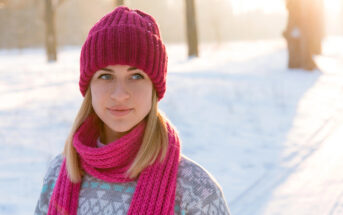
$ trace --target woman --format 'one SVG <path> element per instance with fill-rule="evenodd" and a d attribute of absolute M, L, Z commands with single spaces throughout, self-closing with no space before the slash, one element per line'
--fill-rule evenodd
<path fill-rule="evenodd" d="M 209 173 L 193 161 L 180 154 L 180 142 L 176 130 L 158 108 L 158 103 L 163 97 L 166 89 L 167 55 L 165 47 L 161 39 L 158 26 L 153 17 L 139 10 L 132 10 L 122 5 L 105 16 L 92 27 L 81 50 L 79 87 L 84 99 L 65 145 L 64 154 L 56 157 L 51 163 L 45 177 L 42 192 L 36 207 L 35 214 L 145 214 L 230 214 L 220 187 Z"/>

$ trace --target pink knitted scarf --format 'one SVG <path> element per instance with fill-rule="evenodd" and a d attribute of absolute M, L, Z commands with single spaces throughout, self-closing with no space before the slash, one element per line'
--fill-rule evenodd
<path fill-rule="evenodd" d="M 111 183 L 122 183 L 137 180 L 126 177 L 125 173 L 128 169 L 133 161 L 140 147 L 142 140 L 146 124 L 144 120 L 140 123 L 127 134 L 119 139 L 101 148 L 97 148 L 96 143 L 100 130 L 95 128 L 94 117 L 88 117 L 76 132 L 73 139 L 73 144 L 79 155 L 82 169 L 87 173 L 95 177 Z M 140 173 L 130 206 L 128 213 L 136 215 L 140 214 L 144 215 L 155 214 L 174 214 L 174 206 L 176 187 L 176 182 L 178 167 L 180 156 L 180 144 L 178 136 L 170 124 L 167 124 L 169 141 L 167 153 L 165 160 L 161 163 L 158 158 L 155 162 L 147 167 Z M 76 215 L 77 213 L 79 194 L 82 182 L 76 184 L 71 182 L 67 176 L 66 159 L 64 159 L 61 168 L 50 202 L 49 207 L 48 214 L 51 215 L 61 214 L 66 215 Z"/>

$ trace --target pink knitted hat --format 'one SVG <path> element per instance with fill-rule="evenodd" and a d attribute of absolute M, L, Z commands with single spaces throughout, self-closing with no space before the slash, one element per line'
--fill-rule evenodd
<path fill-rule="evenodd" d="M 162 42 L 158 26 L 153 17 L 139 10 L 131 10 L 125 6 L 121 6 L 106 15 L 92 27 L 85 42 L 82 47 L 80 59 L 80 75 L 79 86 L 82 94 L 84 97 L 93 75 L 96 71 L 109 65 L 114 65 L 118 64 L 134 66 L 144 71 L 150 78 L 157 92 L 158 100 L 163 98 L 166 88 L 166 81 L 167 65 L 168 59 L 165 46 Z"/>

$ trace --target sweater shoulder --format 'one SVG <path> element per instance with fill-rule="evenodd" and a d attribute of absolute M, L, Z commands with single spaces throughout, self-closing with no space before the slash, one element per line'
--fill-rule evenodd
<path fill-rule="evenodd" d="M 211 187 L 216 187 L 220 189 L 221 189 L 220 185 L 212 174 L 197 162 L 182 154 L 181 159 L 179 164 L 178 175 L 178 179 L 183 181 L 187 181 L 192 183 L 198 185 L 205 183 L 207 185 Z"/>
<path fill-rule="evenodd" d="M 36 215 L 40 215 L 47 214 L 49 205 L 50 198 L 57 179 L 58 177 L 61 166 L 63 159 L 63 154 L 59 154 L 53 158 L 48 164 L 48 168 L 44 177 L 43 182 L 42 189 L 37 203 L 36 206 L 34 214 Z"/>
<path fill-rule="evenodd" d="M 176 201 L 180 204 L 180 208 L 184 209 L 190 214 L 209 214 L 213 212 L 216 214 L 229 214 L 229 210 L 223 194 L 222 188 L 212 174 L 208 171 L 202 166 L 184 155 L 182 155 L 179 165 L 177 180 Z"/>
<path fill-rule="evenodd" d="M 64 158 L 62 154 L 57 154 L 48 164 L 48 168 L 44 178 L 44 183 L 46 183 L 50 181 L 56 181 L 57 177 L 58 177 L 61 166 Z"/>

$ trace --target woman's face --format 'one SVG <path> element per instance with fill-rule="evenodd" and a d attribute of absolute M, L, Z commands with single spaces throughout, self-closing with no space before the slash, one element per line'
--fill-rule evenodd
<path fill-rule="evenodd" d="M 106 144 L 119 138 L 127 133 L 144 118 L 150 111 L 152 103 L 152 93 L 153 85 L 149 77 L 142 70 L 126 65 L 110 65 L 97 71 L 93 76 L 90 83 L 92 101 L 92 105 L 97 115 L 104 123 L 105 140 Z"/>

